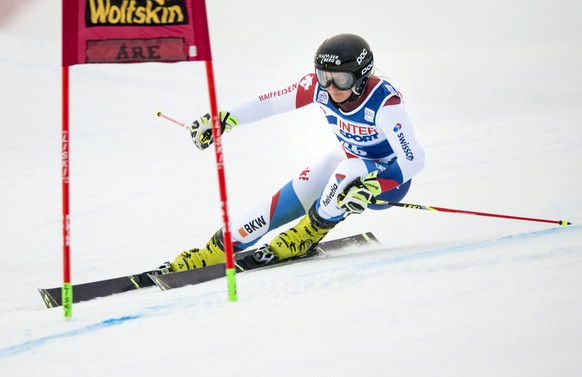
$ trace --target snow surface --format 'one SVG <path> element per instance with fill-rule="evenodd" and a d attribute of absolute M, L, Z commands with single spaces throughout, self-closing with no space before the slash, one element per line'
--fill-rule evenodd
<path fill-rule="evenodd" d="M 377 68 L 401 90 L 427 156 L 427 166 L 414 181 L 406 202 L 529 217 L 570 220 L 575 224 L 566 228 L 549 224 L 395 208 L 352 217 L 335 228 L 330 238 L 371 230 L 382 240 L 381 248 L 346 250 L 288 266 L 237 275 L 239 301 L 228 302 L 225 279 L 165 292 L 153 288 L 73 305 L 73 320 L 65 320 L 61 309 L 46 309 L 36 289 L 62 285 L 60 130 L 61 124 L 60 1 L 28 0 L 0 30 L 0 100 L 3 115 L 0 130 L 0 247 L 4 264 L 0 305 L 0 376 L 188 376 L 582 376 L 582 179 L 582 34 L 580 1 L 420 1 L 412 2 L 336 0 L 332 3 L 295 0 L 291 5 L 255 0 L 207 1 L 220 108 L 226 109 L 264 92 L 283 87 L 310 71 L 313 51 L 324 38 L 342 32 L 358 33 L 369 40 L 375 53 Z M 79 283 L 147 270 L 175 256 L 181 249 L 202 245 L 221 224 L 213 151 L 199 152 L 181 128 L 154 116 L 157 109 L 188 123 L 209 110 L 203 63 L 86 66 L 71 67 L 71 103 L 72 281 Z M 273 193 L 335 141 L 315 105 L 237 129 L 224 138 L 230 217 Z"/>

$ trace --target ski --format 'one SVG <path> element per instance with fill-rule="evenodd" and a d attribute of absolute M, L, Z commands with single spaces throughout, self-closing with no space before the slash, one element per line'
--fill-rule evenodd
<path fill-rule="evenodd" d="M 360 246 L 370 243 L 378 243 L 377 239 L 371 232 L 367 232 L 333 240 L 322 242 L 303 256 L 280 261 L 276 261 L 266 264 L 259 264 L 253 259 L 254 249 L 235 254 L 235 264 L 237 273 L 267 267 L 283 264 L 312 257 L 322 253 L 347 247 Z M 197 284 L 224 277 L 225 275 L 225 264 L 220 264 L 199 269 L 161 275 L 149 275 L 153 282 L 162 290 L 167 290 L 184 286 Z"/>
<path fill-rule="evenodd" d="M 164 290 L 195 284 L 223 277 L 225 273 L 224 263 L 199 269 L 162 275 L 152 275 L 153 270 L 135 274 L 108 279 L 73 285 L 73 303 L 81 302 L 156 285 Z M 365 245 L 370 242 L 378 242 L 376 238 L 372 233 L 368 232 L 328 241 L 322 242 L 313 250 L 301 257 L 263 265 L 256 264 L 252 256 L 256 249 L 246 250 L 235 255 L 235 263 L 239 272 L 270 266 L 294 260 L 308 258 L 319 253 L 351 246 Z M 62 287 L 38 289 L 47 308 L 58 307 L 62 305 Z"/>
<path fill-rule="evenodd" d="M 137 274 L 97 281 L 73 285 L 73 303 L 76 303 L 129 291 L 155 285 L 149 277 L 152 271 L 148 271 Z M 54 308 L 62 305 L 62 287 L 45 289 L 39 287 L 39 291 L 47 308 Z"/>

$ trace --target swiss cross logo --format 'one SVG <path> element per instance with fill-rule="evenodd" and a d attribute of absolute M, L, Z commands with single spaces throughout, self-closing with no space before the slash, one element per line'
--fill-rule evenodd
<path fill-rule="evenodd" d="M 313 76 L 311 75 L 307 75 L 300 81 L 299 85 L 304 88 L 305 91 L 309 90 L 310 86 L 313 85 Z"/>
<path fill-rule="evenodd" d="M 310 171 L 309 168 L 305 168 L 300 174 L 298 179 L 307 181 L 309 180 L 309 176 L 308 175 Z"/>

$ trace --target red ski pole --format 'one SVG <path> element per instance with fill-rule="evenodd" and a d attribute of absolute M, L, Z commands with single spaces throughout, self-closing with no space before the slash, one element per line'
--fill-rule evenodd
<path fill-rule="evenodd" d="M 489 213 L 447 208 L 432 206 L 414 204 L 384 201 L 379 200 L 375 203 L 381 204 L 385 204 L 393 206 L 423 210 L 453 213 L 471 215 L 492 217 L 516 220 L 532 221 L 537 222 L 551 223 L 560 225 L 565 226 L 572 225 L 572 223 L 566 220 L 554 220 L 534 218 L 515 216 Z"/>
<path fill-rule="evenodd" d="M 174 119 L 164 114 L 160 111 L 159 110 L 156 114 L 157 116 L 165 119 L 178 125 L 182 127 L 186 127 L 186 125 L 185 124 Z"/>

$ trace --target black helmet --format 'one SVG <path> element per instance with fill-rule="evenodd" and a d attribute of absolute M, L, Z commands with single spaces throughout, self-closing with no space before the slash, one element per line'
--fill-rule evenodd
<path fill-rule="evenodd" d="M 339 34 L 326 40 L 320 45 L 315 54 L 314 60 L 314 64 L 320 85 L 325 88 L 334 80 L 329 76 L 325 78 L 319 71 L 336 72 L 348 72 L 353 80 L 340 83 L 339 89 L 348 89 L 340 87 L 341 85 L 347 86 L 351 83 L 351 88 L 354 94 L 359 95 L 364 91 L 368 80 L 372 74 L 374 62 L 373 55 L 368 43 L 362 38 L 353 34 Z"/>

